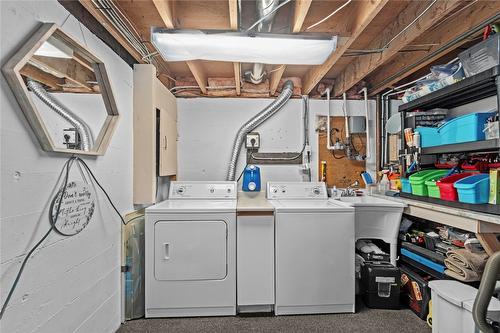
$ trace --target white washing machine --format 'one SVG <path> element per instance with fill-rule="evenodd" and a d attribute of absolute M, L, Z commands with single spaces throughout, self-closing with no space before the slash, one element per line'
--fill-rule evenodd
<path fill-rule="evenodd" d="M 267 187 L 267 197 L 275 208 L 275 315 L 298 314 L 355 312 L 355 290 L 354 209 L 345 203 L 328 200 L 325 183 L 311 183 L 297 182 L 293 183 L 277 182 L 268 182 Z"/>
<path fill-rule="evenodd" d="M 237 190 L 236 182 L 180 182 L 171 183 L 169 199 L 146 209 L 145 238 L 145 317 L 219 316 L 236 314 L 236 222 Z"/>

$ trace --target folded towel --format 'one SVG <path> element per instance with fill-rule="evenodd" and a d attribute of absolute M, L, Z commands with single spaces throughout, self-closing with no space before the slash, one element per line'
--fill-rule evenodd
<path fill-rule="evenodd" d="M 444 271 L 444 274 L 448 275 L 448 276 L 463 282 L 472 282 L 481 281 L 481 277 L 478 273 L 474 272 L 469 269 L 465 269 L 461 271 L 462 275 L 450 269 L 448 269 Z"/>
<path fill-rule="evenodd" d="M 473 253 L 465 249 L 455 249 L 447 252 L 446 254 L 449 261 L 453 262 L 453 264 L 461 268 L 466 269 L 473 271 L 477 273 L 483 273 L 485 265 L 488 259 L 487 253 Z"/>
<path fill-rule="evenodd" d="M 462 266 L 456 264 L 455 262 L 445 258 L 445 264 L 448 269 L 445 270 L 445 274 L 449 276 L 464 282 L 469 282 L 480 281 L 482 273 L 475 272 L 469 269 L 467 269 Z"/>

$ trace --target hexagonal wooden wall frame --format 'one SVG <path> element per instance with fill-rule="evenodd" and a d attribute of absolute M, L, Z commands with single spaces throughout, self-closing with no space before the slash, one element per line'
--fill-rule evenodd
<path fill-rule="evenodd" d="M 2 69 L 3 73 L 17 100 L 24 114 L 44 151 L 72 154 L 91 155 L 104 155 L 106 151 L 118 122 L 119 115 L 105 67 L 105 65 L 86 48 L 73 38 L 66 34 L 55 23 L 43 23 L 20 48 L 5 64 Z M 108 114 L 101 129 L 93 147 L 91 151 L 86 151 L 74 149 L 59 148 L 55 146 L 42 118 L 30 96 L 28 90 L 20 73 L 21 68 L 26 64 L 38 48 L 52 35 L 56 35 L 70 45 L 76 50 L 96 64 L 95 74 L 99 85 L 106 110 Z"/>

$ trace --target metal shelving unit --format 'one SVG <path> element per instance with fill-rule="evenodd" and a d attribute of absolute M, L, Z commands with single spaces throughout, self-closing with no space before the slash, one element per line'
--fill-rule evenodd
<path fill-rule="evenodd" d="M 406 147 L 404 139 L 404 128 L 414 127 L 408 123 L 407 114 L 411 112 L 425 111 L 436 108 L 444 108 L 449 109 L 477 101 L 492 96 L 497 96 L 497 110 L 500 110 L 500 66 L 497 66 L 471 77 L 466 78 L 461 81 L 399 106 L 399 111 L 401 115 L 401 142 L 404 147 L 400 152 L 400 162 L 402 169 L 402 176 L 407 178 L 406 171 L 407 167 L 406 162 L 406 156 L 410 154 L 427 155 L 434 155 L 450 153 L 472 153 L 485 152 L 500 153 L 500 139 L 496 139 L 445 145 L 423 148 Z M 416 196 L 402 192 L 400 197 L 405 197 L 426 202 L 487 213 L 500 215 L 500 205 L 475 205 L 465 204 L 458 202 L 449 202 L 431 198 Z"/>

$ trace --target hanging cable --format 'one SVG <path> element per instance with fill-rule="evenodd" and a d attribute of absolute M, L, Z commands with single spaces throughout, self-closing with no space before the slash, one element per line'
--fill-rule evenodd
<path fill-rule="evenodd" d="M 352 0 L 348 0 L 348 1 L 335 10 L 327 16 L 319 21 L 311 25 L 305 29 L 305 31 L 309 30 L 321 24 L 330 18 L 341 10 L 345 7 L 350 3 L 352 2 Z"/>
<path fill-rule="evenodd" d="M 26 255 L 16 276 L 3 305 L 0 311 L 0 320 L 2 319 L 6 309 L 23 273 L 29 258 L 31 257 L 34 252 L 47 238 L 55 228 L 60 213 L 63 200 L 59 200 L 55 214 L 50 218 L 51 224 L 50 228 L 44 235 L 30 250 Z M 64 164 L 59 177 L 64 173 L 65 173 L 63 184 L 60 191 L 61 196 L 65 193 L 68 183 L 69 173 L 75 161 L 80 169 L 80 165 L 83 165 L 85 169 L 105 195 L 112 207 L 120 218 L 123 225 L 127 224 L 106 191 L 101 185 L 85 161 L 79 157 L 73 155 Z"/>
<path fill-rule="evenodd" d="M 348 54 L 354 53 L 358 55 L 361 55 L 375 53 L 380 53 L 384 51 L 389 47 L 391 43 L 408 29 L 420 19 L 437 1 L 438 0 L 433 0 L 417 17 L 404 28 L 397 34 L 388 41 L 382 48 L 376 49 L 372 49 L 352 50 L 348 50 Z"/>
<path fill-rule="evenodd" d="M 2 319 L 6 309 L 15 290 L 17 286 L 28 260 L 34 252 L 45 240 L 54 229 L 58 219 L 62 204 L 63 200 L 59 200 L 56 211 L 55 216 L 51 225 L 49 229 L 44 235 L 30 250 L 25 257 L 11 287 L 3 305 L 0 312 L 0 320 Z M 59 178 L 63 173 L 66 169 L 62 190 L 61 188 L 61 195 L 65 192 L 68 184 L 69 174 L 71 168 L 76 157 L 72 156 L 64 165 L 62 169 Z"/>

